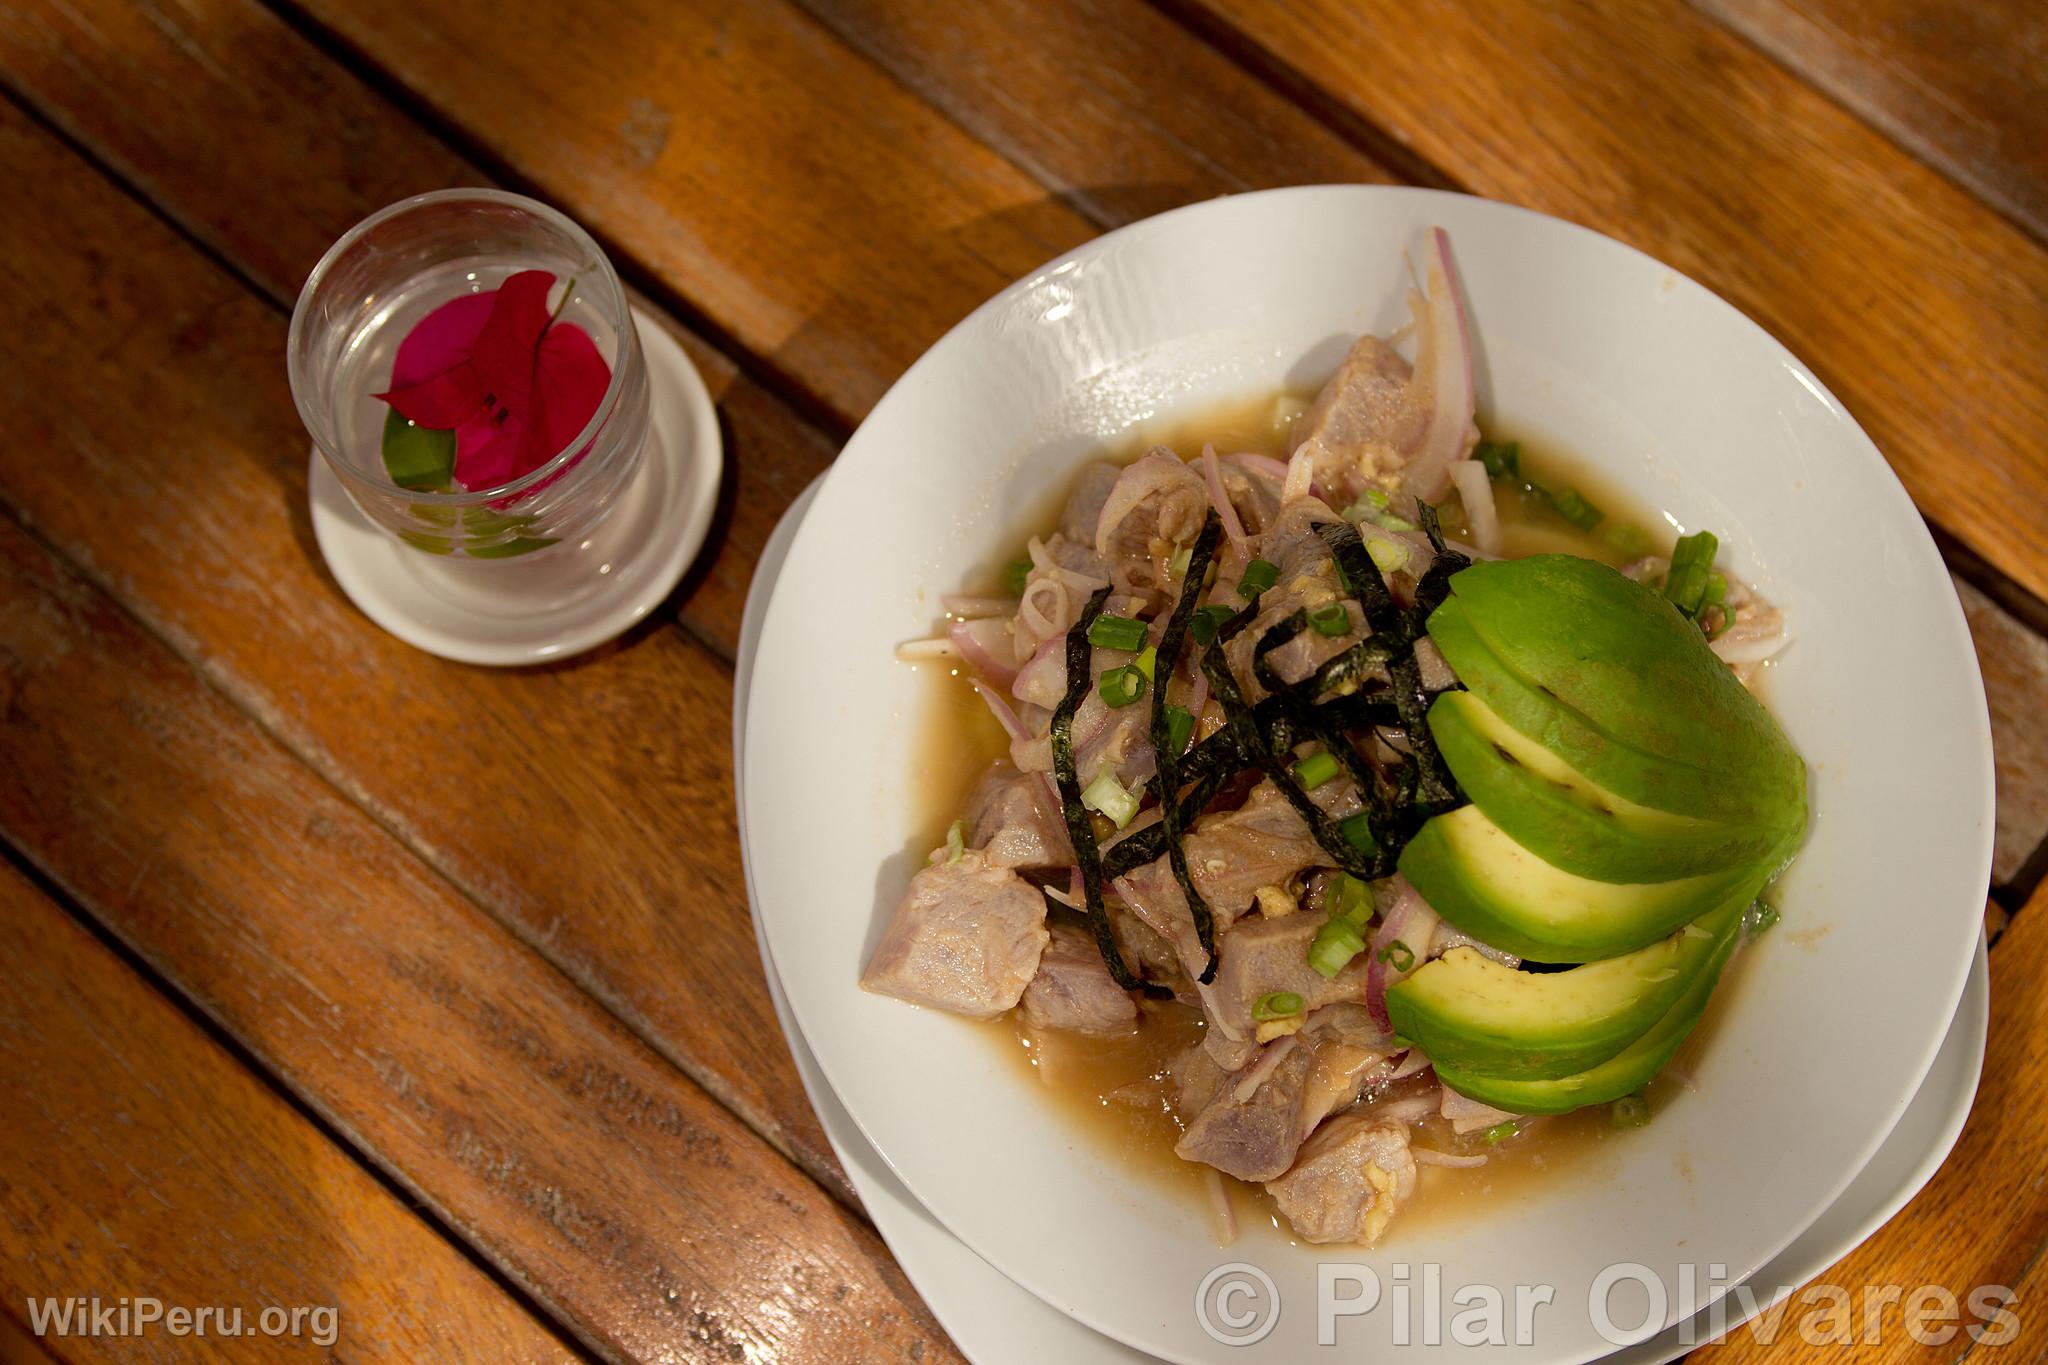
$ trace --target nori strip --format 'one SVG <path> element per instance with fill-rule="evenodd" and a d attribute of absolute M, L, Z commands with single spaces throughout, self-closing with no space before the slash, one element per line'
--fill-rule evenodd
<path fill-rule="evenodd" d="M 1104 881 L 1111 881 L 1147 863 L 1154 861 L 1166 851 L 1164 824 L 1163 820 L 1118 840 L 1100 855 L 1100 864 Z M 1183 827 L 1192 823 L 1230 780 L 1247 765 L 1240 762 L 1233 767 L 1217 766 L 1190 787 L 1179 803 L 1179 820 Z"/>
<path fill-rule="evenodd" d="M 1109 922 L 1103 898 L 1099 851 L 1090 817 L 1082 803 L 1071 733 L 1074 715 L 1088 693 L 1091 683 L 1092 646 L 1086 636 L 1112 590 L 1106 585 L 1094 593 L 1066 637 L 1067 692 L 1052 715 L 1050 734 L 1054 770 L 1068 834 L 1082 878 L 1087 917 L 1100 953 L 1113 979 L 1124 990 L 1140 990 L 1145 987 L 1124 961 Z"/>
<path fill-rule="evenodd" d="M 1211 682 L 1211 692 L 1225 711 L 1227 727 L 1236 734 L 1238 744 L 1251 761 L 1280 790 L 1308 826 L 1316 843 L 1344 870 L 1363 879 L 1371 879 L 1371 866 L 1297 783 L 1283 761 L 1274 753 L 1256 724 L 1236 680 L 1214 644 L 1202 654 L 1202 665 Z"/>
<path fill-rule="evenodd" d="M 1374 636 L 1396 632 L 1405 625 L 1399 608 L 1378 569 L 1370 557 L 1356 528 L 1348 522 L 1320 523 L 1315 529 L 1334 559 L 1341 581 L 1359 602 L 1368 626 Z"/>
<path fill-rule="evenodd" d="M 1161 825 L 1171 868 L 1184 895 L 1206 963 L 1197 981 L 1205 985 L 1214 979 L 1217 963 L 1213 915 L 1190 875 L 1181 836 L 1179 754 L 1172 752 L 1167 711 L 1168 684 L 1179 666 L 1188 628 L 1222 529 L 1216 510 L 1211 509 L 1191 550 L 1177 601 L 1156 647 L 1155 682 L 1149 737 L 1154 750 L 1161 801 Z"/>
<path fill-rule="evenodd" d="M 1196 654 L 1227 721 L 1223 729 L 1161 764 L 1162 819 L 1101 852 L 1092 846 L 1098 901 L 1102 884 L 1169 853 L 1214 972 L 1212 937 L 1200 930 L 1213 916 L 1192 885 L 1181 841 L 1186 829 L 1238 772 L 1251 767 L 1276 784 L 1338 867 L 1369 881 L 1386 876 L 1396 867 L 1399 853 L 1425 819 L 1462 801 L 1426 728 L 1428 701 L 1413 652 L 1430 612 L 1448 596 L 1450 577 L 1471 561 L 1445 546 L 1434 508 L 1421 502 L 1418 516 L 1437 556 L 1418 583 L 1415 605 L 1405 609 L 1396 601 L 1354 526 L 1343 522 L 1317 525 L 1344 586 L 1360 604 L 1371 633 L 1292 685 L 1279 678 L 1266 656 L 1308 627 L 1304 610 L 1263 632 L 1251 656 L 1254 676 L 1270 695 L 1249 706 L 1221 649 L 1258 619 L 1262 594 L 1251 597 Z M 1292 777 L 1286 758 L 1303 739 L 1318 739 L 1356 782 L 1378 847 L 1368 861 Z M 1185 588 L 1205 572 L 1215 544 L 1213 513 L 1191 558 L 1180 598 L 1158 646 L 1169 678 L 1186 644 L 1185 634 L 1199 595 Z M 1357 751 L 1348 730 L 1398 726 L 1407 732 L 1409 752 L 1390 791 L 1387 780 Z M 1152 720 L 1155 754 L 1163 753 L 1163 687 L 1156 694 Z M 1324 701 L 1323 693 L 1351 688 Z M 1069 679 L 1074 677 L 1070 636 Z M 1384 667 L 1386 681 L 1372 675 Z"/>

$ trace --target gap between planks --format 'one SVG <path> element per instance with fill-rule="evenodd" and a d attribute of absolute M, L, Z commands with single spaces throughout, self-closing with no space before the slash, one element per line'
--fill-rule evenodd
<path fill-rule="evenodd" d="M 563 1351 L 589 1363 L 599 1361 L 565 1321 L 462 1237 L 433 1206 L 416 1198 L 323 1115 L 305 1102 L 193 999 L 165 977 L 4 832 L 0 830 L 0 867 L 11 868 L 54 908 L 77 925 L 267 1092 L 313 1129 L 315 1133 L 442 1240 L 498 1290 L 536 1321 L 548 1325 Z M 16 519 L 11 508 L 0 511 L 47 556 L 77 572 L 77 566 Z M 139 630 L 147 628 L 129 616 Z M 0 1349 L 0 1362 L 10 1358 Z"/>

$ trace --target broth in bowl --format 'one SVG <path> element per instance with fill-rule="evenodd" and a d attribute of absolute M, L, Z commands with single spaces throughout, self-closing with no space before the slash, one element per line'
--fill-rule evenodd
<path fill-rule="evenodd" d="M 1742 946 L 1776 918 L 1759 898 L 1799 847 L 1806 826 L 1806 767 L 1746 684 L 1786 642 L 1779 612 L 1717 565 L 1711 533 L 1661 543 L 1626 499 L 1560 460 L 1484 434 L 1476 423 L 1467 328 L 1444 236 L 1430 235 L 1428 289 L 1412 293 L 1414 358 L 1368 334 L 1319 393 L 1275 393 L 1153 430 L 1083 466 L 1058 513 L 1013 540 L 1021 551 L 987 582 L 946 597 L 947 630 L 900 655 L 944 675 L 917 789 L 944 804 L 931 853 L 866 966 L 867 989 L 985 1020 L 1097 1134 L 1206 1200 L 1227 1242 L 1244 1207 L 1309 1242 L 1378 1242 L 1393 1223 L 1554 1176 L 1582 1150 L 1650 1122 Z"/>

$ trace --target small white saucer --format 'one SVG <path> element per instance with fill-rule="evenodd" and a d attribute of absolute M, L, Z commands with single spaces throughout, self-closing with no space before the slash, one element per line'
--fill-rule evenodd
<path fill-rule="evenodd" d="M 310 460 L 309 501 L 315 538 L 333 576 L 356 606 L 386 631 L 422 650 L 460 662 L 507 667 L 553 661 L 593 648 L 632 627 L 665 601 L 704 543 L 722 475 L 722 441 L 712 397 L 688 356 L 664 328 L 636 308 L 633 315 L 648 375 L 651 412 L 650 436 L 638 471 L 604 521 L 583 541 L 512 559 L 478 560 L 427 554 L 403 544 L 363 516 L 317 449 Z"/>
<path fill-rule="evenodd" d="M 756 934 L 775 1008 L 803 1084 L 829 1140 L 881 1235 L 956 1346 L 974 1365 L 1033 1365 L 1053 1359 L 1067 1365 L 1146 1365 L 1155 1358 L 1094 1331 L 1006 1278 L 935 1220 L 891 1171 L 829 1086 L 789 1010 L 781 981 L 757 916 Z M 1927 1078 L 1884 1143 L 1842 1195 L 1775 1258 L 1747 1281 L 1751 1303 L 1730 1294 L 1717 1324 L 1711 1311 L 1601 1359 L 1598 1365 L 1665 1365 L 1712 1339 L 1714 1325 L 1734 1335 L 1747 1311 L 1762 1312 L 1828 1269 L 1891 1219 L 1932 1177 L 1957 1141 L 1977 1089 L 1988 1023 L 1988 968 L 1982 940 L 1957 1012 Z M 734 740 L 736 760 L 744 738 L 746 701 L 762 617 L 787 548 L 819 485 L 816 480 L 793 503 L 763 548 L 744 610 L 736 667 Z M 741 839 L 751 901 L 754 873 Z M 740 782 L 745 764 L 735 763 L 735 783 Z"/>

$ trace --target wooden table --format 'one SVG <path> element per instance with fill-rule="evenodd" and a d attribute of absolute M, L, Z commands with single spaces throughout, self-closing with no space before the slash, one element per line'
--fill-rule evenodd
<path fill-rule="evenodd" d="M 2020 0 L 1493 0 L 1159 0 L 591 0 L 573 5 L 477 0 L 15 0 L 0 10 L 0 348 L 0 1076 L 0 1359 L 155 1358 L 165 1339 L 30 1339 L 27 1296 L 151 1294 L 171 1304 L 335 1305 L 341 1359 L 853 1360 L 953 1359 L 953 1350 L 866 1221 L 805 1100 L 773 1017 L 749 927 L 728 792 L 731 656 L 749 569 L 774 520 L 908 362 L 983 296 L 1088 236 L 1170 206 L 1263 185 L 1411 180 L 1529 204 L 1635 243 L 1722 292 L 1803 355 L 1867 426 L 1937 530 L 1976 626 L 1999 733 L 2001 795 L 1990 1055 L 1975 1117 L 1935 1185 L 1831 1277 L 1837 1283 L 2017 1287 L 2027 1359 L 2043 1351 L 2030 1303 L 2048 1284 L 2048 1152 L 2036 1114 L 2048 1056 L 2048 860 L 2048 295 L 2048 11 Z M 591 228 L 678 334 L 719 398 L 731 464 L 710 550 L 660 619 L 585 661 L 513 673 L 446 665 L 384 635 L 344 601 L 310 542 L 303 437 L 282 369 L 286 315 L 307 268 L 350 222 L 413 191 L 489 181 L 546 197 Z M 1786 1332 L 1768 1348 L 1741 1331 L 1704 1360 L 1845 1358 Z M 197 1357 L 303 1359 L 304 1338 L 179 1342 Z M 1968 1353 L 1913 1345 L 1893 1310 L 1881 1344 L 1851 1347 L 1856 1361 Z"/>

